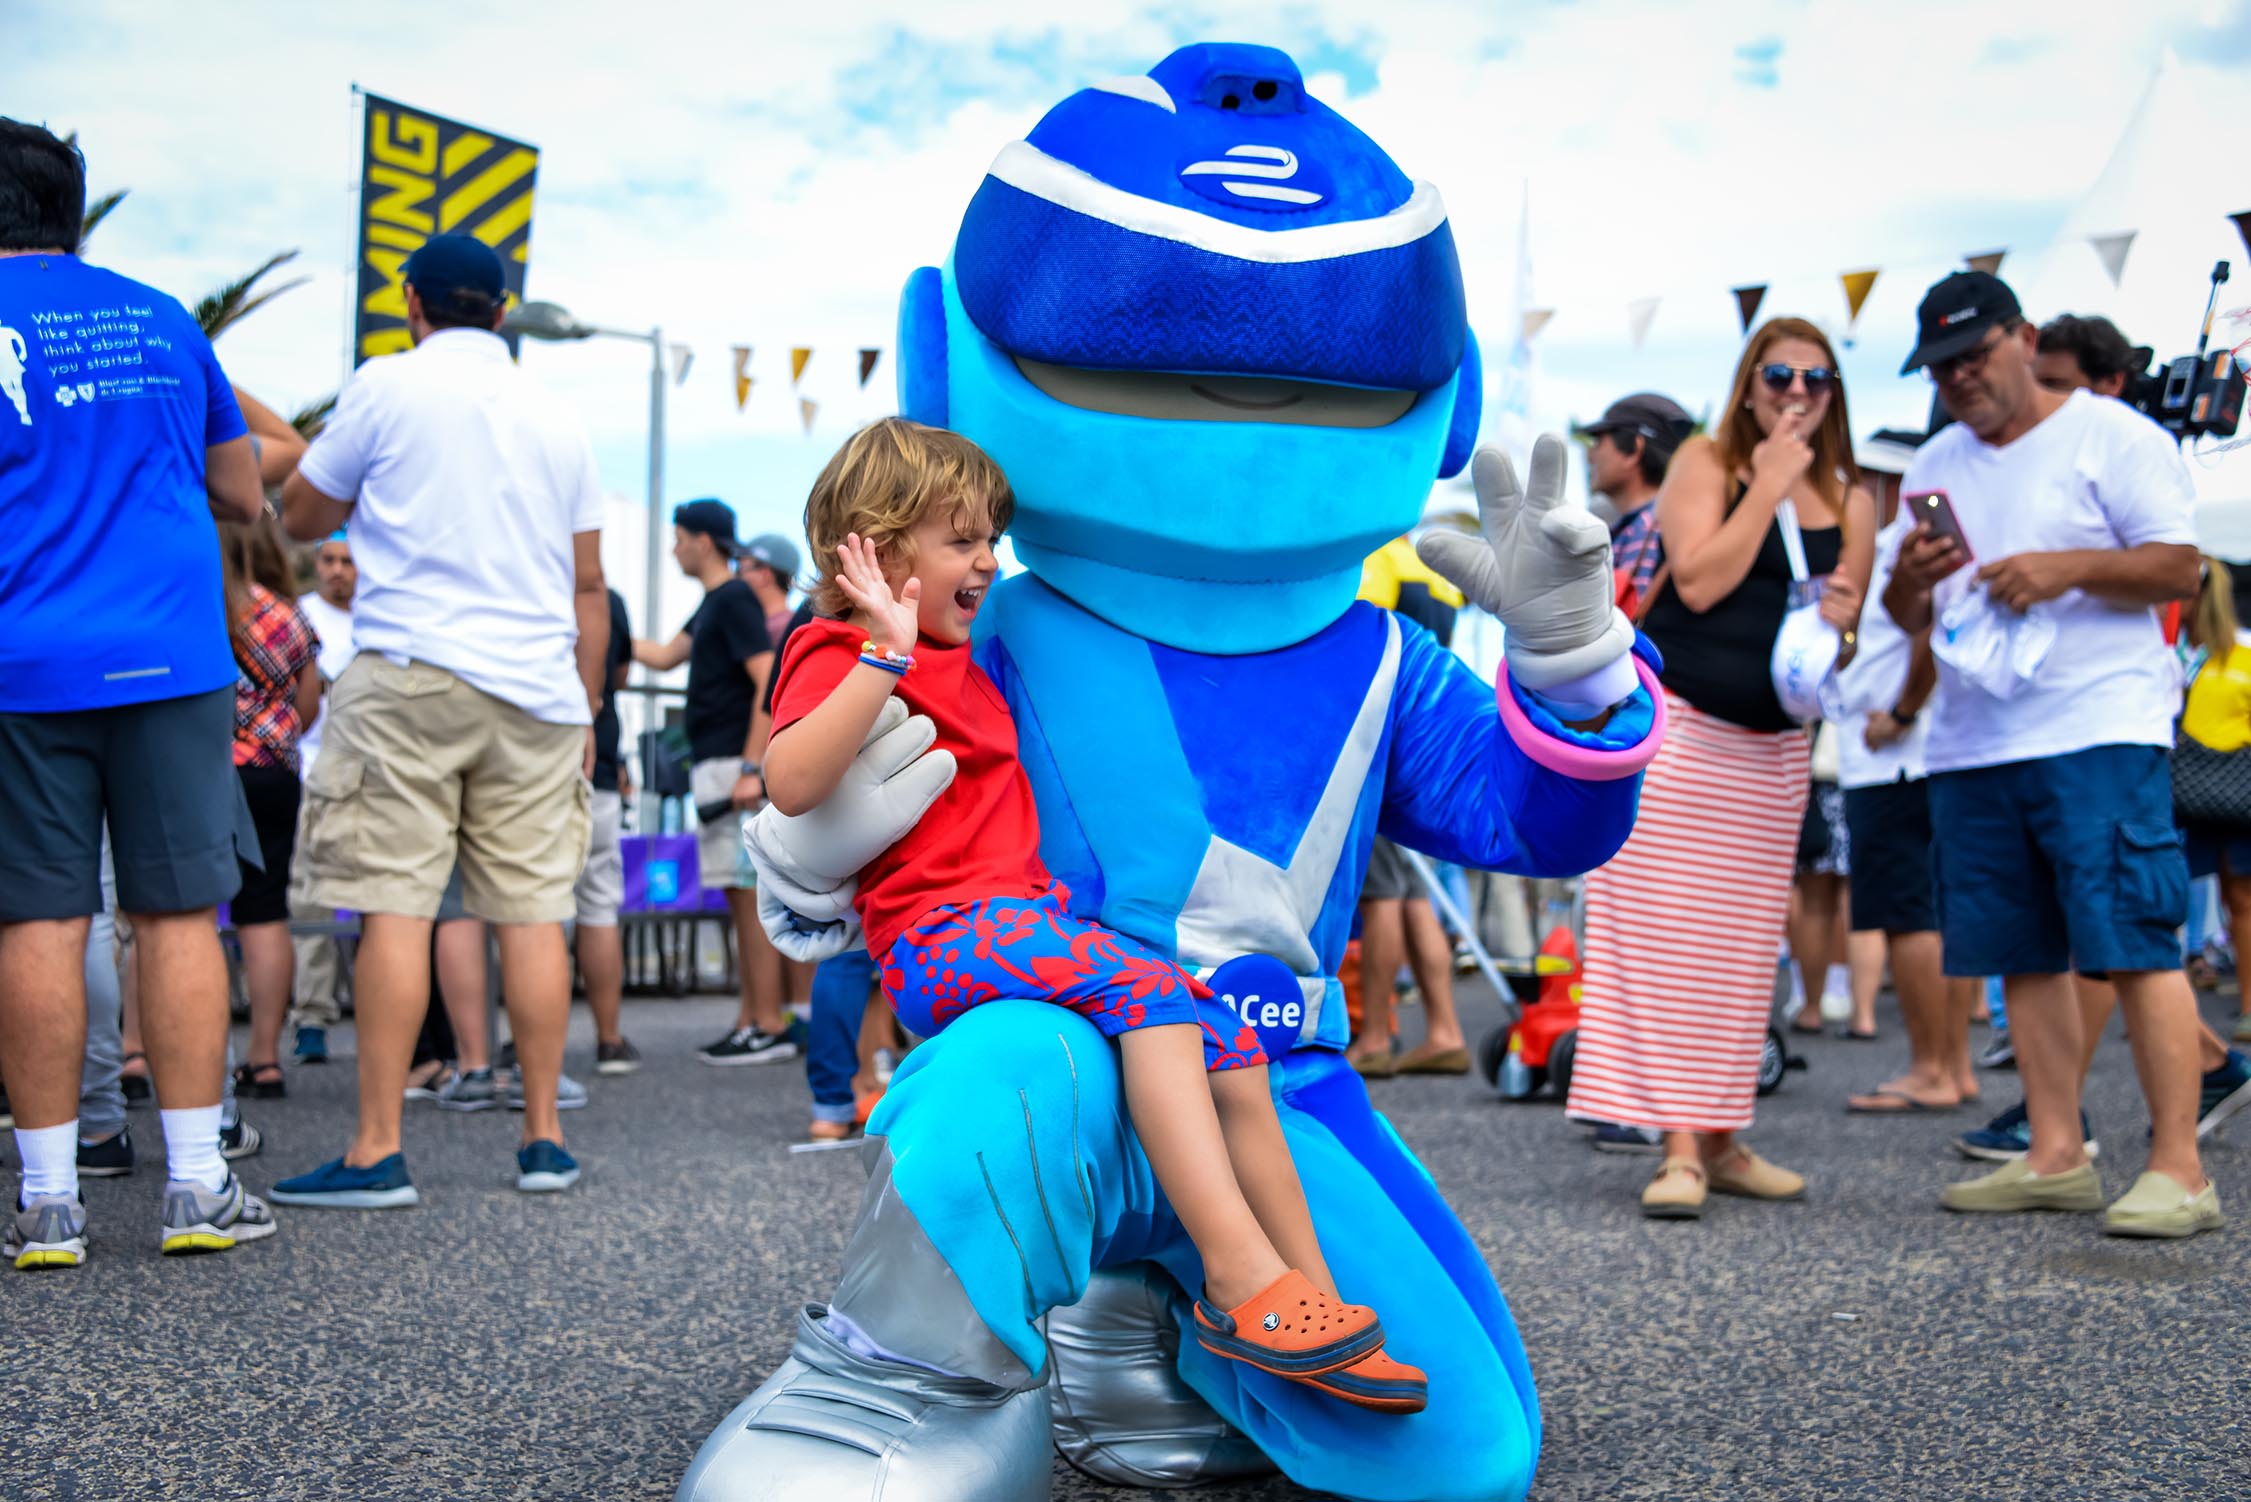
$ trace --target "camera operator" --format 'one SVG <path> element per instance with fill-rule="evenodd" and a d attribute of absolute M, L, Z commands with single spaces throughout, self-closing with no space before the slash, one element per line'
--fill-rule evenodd
<path fill-rule="evenodd" d="M 2153 351 L 2148 347 L 2133 347 L 2110 319 L 2097 315 L 2063 314 L 2040 326 L 2034 363 L 2034 377 L 2050 391 L 2066 395 L 2073 389 L 2087 389 L 2098 395 L 2125 399 L 2146 371 Z"/>
<path fill-rule="evenodd" d="M 2110 976 L 2124 1004 L 2153 1129 L 2148 1170 L 2105 1217 L 2111 1234 L 2184 1237 L 2220 1224 L 2218 1198 L 2197 1157 L 2197 1016 L 2176 939 L 2189 879 L 2173 817 L 2168 758 L 2177 685 L 2153 608 L 2195 594 L 2199 582 L 2190 478 L 2171 438 L 2121 403 L 2048 390 L 2034 378 L 2036 339 L 2007 284 L 1983 272 L 1947 276 L 1921 302 L 1919 340 L 1903 370 L 1927 367 L 1956 422 L 1919 451 L 1902 489 L 1946 494 L 1954 526 L 1923 522 L 1905 543 L 1883 606 L 1911 634 L 1932 626 L 1943 694 L 1927 740 L 1946 968 L 1951 975 L 2003 974 L 2030 1125 L 2030 1151 L 1988 1175 L 1946 1188 L 1941 1203 L 1954 1211 L 2099 1210 L 2104 1198 L 2077 1116 L 2084 1041 L 2067 974 L 2075 967 Z"/>

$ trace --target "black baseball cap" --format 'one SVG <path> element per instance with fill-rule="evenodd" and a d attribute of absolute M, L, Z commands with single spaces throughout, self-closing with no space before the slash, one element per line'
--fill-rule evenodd
<path fill-rule="evenodd" d="M 1966 353 L 1977 346 L 1988 330 L 2021 321 L 2022 311 L 2016 295 L 2004 281 L 1989 273 L 1974 270 L 1951 273 L 1929 289 L 1918 308 L 1919 338 L 1900 371 L 1903 376 L 1921 368 Z"/>
<path fill-rule="evenodd" d="M 460 292 L 479 294 L 497 307 L 506 295 L 504 269 L 498 253 L 490 246 L 473 236 L 449 233 L 431 236 L 409 256 L 402 267 L 401 280 L 412 285 L 426 306 L 445 306 Z"/>
<path fill-rule="evenodd" d="M 1677 447 L 1693 430 L 1693 421 L 1685 410 L 1669 398 L 1657 393 L 1644 392 L 1626 396 L 1613 403 L 1598 420 L 1577 429 L 1576 434 L 1583 439 L 1590 439 L 1607 432 L 1632 430 L 1660 448 L 1669 451 Z"/>
<path fill-rule="evenodd" d="M 736 517 L 732 508 L 723 501 L 713 498 L 703 498 L 684 503 L 674 509 L 673 522 L 680 529 L 709 536 L 730 558 L 742 551 L 736 537 Z"/>

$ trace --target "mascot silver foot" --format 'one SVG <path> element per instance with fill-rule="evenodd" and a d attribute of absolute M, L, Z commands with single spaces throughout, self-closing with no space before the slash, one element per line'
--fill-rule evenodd
<path fill-rule="evenodd" d="M 1054 1454 L 1117 1483 L 1172 1488 L 1279 1468 L 1307 1488 L 1354 1499 L 1507 1501 L 1525 1495 L 1538 1456 L 1539 1408 L 1522 1342 L 1481 1254 L 1341 1057 L 1348 1024 L 1336 975 L 1375 836 L 1478 868 L 1558 876 L 1601 864 L 1623 842 L 1662 723 L 1649 653 L 1613 606 L 1605 528 L 1562 502 L 1561 444 L 1542 439 L 1525 489 L 1498 453 L 1472 455 L 1480 372 L 1444 206 L 1350 123 L 1308 95 L 1290 58 L 1268 48 L 1205 44 L 1069 97 L 998 157 L 970 204 L 948 264 L 909 277 L 900 315 L 901 410 L 971 436 L 1004 466 L 1017 494 L 1015 550 L 1029 571 L 998 586 L 981 615 L 977 659 L 1008 700 L 1041 818 L 1041 855 L 1080 912 L 1208 974 L 1238 955 L 1271 956 L 1259 993 L 1227 997 L 1270 1056 L 1274 1096 L 1329 1263 L 1345 1296 L 1381 1307 L 1391 1352 L 1429 1373 L 1429 1407 L 1413 1417 L 1370 1413 L 1213 1355 L 1182 1333 L 1201 1271 L 1132 1134 L 1111 1045 L 1063 1007 L 997 1001 L 966 1013 L 906 1059 L 870 1125 L 871 1181 L 836 1291 L 800 1316 L 792 1357 L 712 1433 L 680 1488 L 681 1502 L 1012 1502 L 1049 1496 Z M 828 804 L 795 820 L 764 813 L 750 831 L 767 926 L 786 951 L 813 957 L 851 943 L 850 876 L 913 825 L 953 770 L 898 705 Z M 1416 525 L 1430 484 L 1471 463 L 1483 535 L 1426 537 L 1424 557 L 1507 626 L 1507 665 L 1487 685 L 1416 625 L 1354 600 L 1363 556 Z"/>

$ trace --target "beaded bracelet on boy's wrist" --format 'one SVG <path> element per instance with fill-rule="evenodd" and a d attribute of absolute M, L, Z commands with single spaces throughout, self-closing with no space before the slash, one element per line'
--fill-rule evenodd
<path fill-rule="evenodd" d="M 913 666 L 914 660 L 912 654 L 898 652 L 890 647 L 880 647 L 871 641 L 863 643 L 859 659 L 860 663 L 902 676 Z"/>

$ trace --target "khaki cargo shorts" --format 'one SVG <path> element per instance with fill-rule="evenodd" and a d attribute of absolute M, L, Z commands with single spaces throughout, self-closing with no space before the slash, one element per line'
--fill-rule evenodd
<path fill-rule="evenodd" d="M 308 899 L 333 909 L 433 918 L 458 861 L 468 913 L 502 923 L 567 922 L 574 914 L 573 890 L 589 851 L 591 788 L 583 773 L 587 727 L 548 723 L 474 687 L 447 670 L 416 661 L 400 666 L 377 654 L 362 653 L 331 689 L 321 753 L 305 788 L 305 811 L 298 852 Z"/>
<path fill-rule="evenodd" d="M 708 890 L 747 890 L 756 886 L 756 872 L 750 860 L 744 836 L 749 815 L 741 809 L 731 809 L 712 820 L 699 822 L 696 830 L 701 884 Z M 731 756 L 696 762 L 691 769 L 691 796 L 699 810 L 728 800 L 741 773 L 741 758 Z"/>

